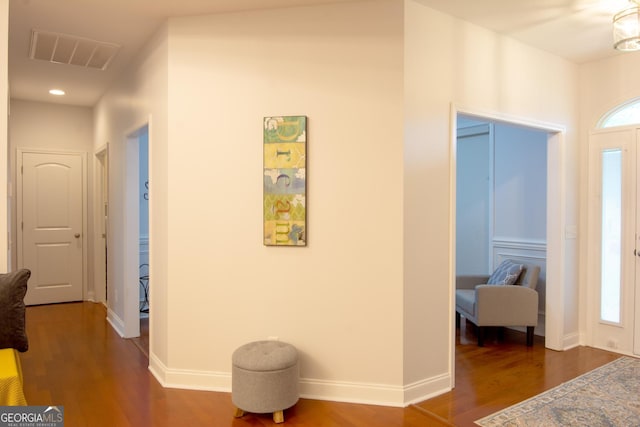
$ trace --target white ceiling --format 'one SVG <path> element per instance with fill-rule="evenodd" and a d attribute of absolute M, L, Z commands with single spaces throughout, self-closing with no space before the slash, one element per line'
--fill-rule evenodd
<path fill-rule="evenodd" d="M 10 0 L 9 31 L 9 76 L 11 97 L 15 98 L 76 105 L 93 106 L 102 94 L 132 59 L 142 46 L 168 17 L 221 13 L 254 9 L 261 9 L 354 1 L 350 0 Z M 29 59 L 29 49 L 32 29 L 72 35 L 99 41 L 120 44 L 121 48 L 106 71 L 39 61 Z M 52 87 L 59 87 L 68 92 L 66 96 L 57 99 L 47 93 Z"/>
<path fill-rule="evenodd" d="M 10 0 L 9 67 L 10 91 L 14 98 L 90 106 L 94 105 L 101 95 L 158 27 L 170 16 L 198 15 L 246 10 L 345 2 L 354 0 Z M 578 63 L 598 59 L 617 54 L 611 47 L 611 20 L 614 12 L 623 8 L 628 0 L 417 0 L 423 4 L 473 23 L 510 36 Z M 68 34 L 100 41 L 118 44 L 122 47 L 106 71 L 34 60 L 28 58 L 32 29 Z M 67 90 L 67 96 L 54 99 L 47 91 L 55 86 Z"/>
<path fill-rule="evenodd" d="M 620 54 L 612 48 L 612 19 L 614 14 L 635 4 L 628 0 L 446 0 L 416 0 L 421 3 L 454 16 L 519 40 L 525 43 L 565 58 L 576 63 L 583 63 Z"/>

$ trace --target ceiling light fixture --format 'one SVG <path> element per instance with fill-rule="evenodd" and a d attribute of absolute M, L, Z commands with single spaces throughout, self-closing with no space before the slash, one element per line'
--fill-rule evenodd
<path fill-rule="evenodd" d="M 52 89 L 48 91 L 51 95 L 60 96 L 61 96 L 65 95 L 65 91 L 60 89 Z"/>
<path fill-rule="evenodd" d="M 635 5 L 627 8 L 614 15 L 613 20 L 613 28 L 614 48 L 621 51 L 635 51 L 640 50 L 640 6 L 636 0 L 629 1 Z"/>

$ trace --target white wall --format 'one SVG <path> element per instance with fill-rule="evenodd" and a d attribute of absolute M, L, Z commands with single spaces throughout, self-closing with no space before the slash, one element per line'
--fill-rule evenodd
<path fill-rule="evenodd" d="M 491 125 L 493 130 L 489 134 L 489 125 L 457 130 L 457 209 L 456 224 L 457 274 L 489 274 L 497 266 L 495 258 L 489 255 L 495 245 L 508 245 L 513 248 L 520 247 L 525 250 L 532 245 L 540 246 L 543 256 L 546 244 L 547 174 L 547 136 L 546 132 L 498 122 Z"/>
<path fill-rule="evenodd" d="M 452 228 L 454 212 L 452 199 L 451 162 L 455 152 L 450 151 L 451 104 L 477 112 L 566 126 L 561 158 L 563 174 L 558 183 L 564 189 L 561 209 L 566 216 L 566 225 L 578 224 L 577 198 L 570 195 L 577 191 L 576 89 L 577 67 L 562 59 L 423 6 L 417 1 L 405 0 L 405 71 L 404 238 L 405 359 L 404 368 L 405 384 L 427 378 L 451 381 L 454 319 L 452 285 L 453 279 Z M 567 263 L 560 281 L 563 295 L 577 293 L 575 240 L 564 240 L 564 236 L 558 236 Z M 568 306 L 565 316 L 557 321 L 563 338 L 577 333 L 577 307 Z"/>
<path fill-rule="evenodd" d="M 547 136 L 545 132 L 504 124 L 497 124 L 494 129 L 495 133 L 494 168 L 494 239 L 507 240 L 525 243 L 545 243 L 546 239 Z"/>
<path fill-rule="evenodd" d="M 167 230 L 168 204 L 167 183 L 168 179 L 167 160 L 167 96 L 168 74 L 167 27 L 163 26 L 138 55 L 138 61 L 131 66 L 103 97 L 94 109 L 94 148 L 98 149 L 108 143 L 109 151 L 109 258 L 108 319 L 121 334 L 130 334 L 125 329 L 125 324 L 132 325 L 133 317 L 139 316 L 137 310 L 126 310 L 128 302 L 138 305 L 139 243 L 139 210 L 126 214 L 128 207 L 126 196 L 133 185 L 138 190 L 138 174 L 132 175 L 127 168 L 127 152 L 131 152 L 132 133 L 149 123 L 149 181 L 154 184 L 150 188 L 150 232 L 153 236 L 153 246 L 150 253 L 152 270 L 149 275 L 153 277 L 153 296 L 151 300 L 151 312 L 157 312 L 150 327 L 150 343 L 152 347 L 153 357 L 166 362 L 169 350 L 167 337 L 169 317 L 167 305 L 167 272 L 170 266 L 167 256 L 169 244 Z M 135 196 L 133 205 L 138 206 L 138 200 Z M 133 278 L 133 288 L 130 284 L 129 278 Z M 133 295 L 129 291 L 133 289 Z"/>
<path fill-rule="evenodd" d="M 93 132 L 93 110 L 89 107 L 71 106 L 60 104 L 39 102 L 16 99 L 11 99 L 10 134 L 11 139 L 10 144 L 14 156 L 16 148 L 47 149 L 56 149 L 70 151 L 86 152 L 92 150 Z"/>
<path fill-rule="evenodd" d="M 495 125 L 495 178 L 494 187 L 495 191 L 493 227 L 494 232 L 492 237 L 493 267 L 497 266 L 503 259 L 508 258 L 534 265 L 538 265 L 541 269 L 536 289 L 539 299 L 539 311 L 542 316 L 536 329 L 536 335 L 545 335 L 546 288 L 547 228 L 547 132 L 500 123 Z"/>
<path fill-rule="evenodd" d="M 394 1 L 369 2 L 261 11 L 170 20 L 169 41 L 169 197 L 171 201 L 169 219 L 169 345 L 171 350 L 165 371 L 168 383 L 193 385 L 195 374 L 210 387 L 228 389 L 231 354 L 242 343 L 276 336 L 295 345 L 301 353 L 302 394 L 333 399 L 402 405 L 402 4 Z M 265 115 L 308 115 L 308 173 L 307 178 L 308 246 L 303 248 L 264 247 L 262 241 L 262 122 Z M 198 338 L 184 332 L 202 327 Z"/>
<path fill-rule="evenodd" d="M 92 108 L 12 99 L 10 105 L 11 113 L 9 121 L 10 159 L 10 171 L 12 194 L 16 195 L 16 149 L 34 149 L 56 151 L 68 151 L 86 153 L 92 153 L 93 129 L 93 115 Z M 84 283 L 84 296 L 88 299 L 93 299 L 93 263 L 89 262 L 87 266 L 87 275 L 90 283 Z M 16 207 L 14 196 L 11 208 L 11 223 L 12 247 L 17 248 Z M 92 215 L 91 186 L 87 186 L 89 200 L 84 201 L 84 205 L 89 219 Z M 86 233 L 88 237 L 93 235 L 93 226 L 92 221 L 88 221 Z M 87 259 L 91 260 L 93 252 L 91 245 L 86 245 Z M 89 160 L 87 174 L 90 178 L 92 171 L 92 162 Z M 12 267 L 16 268 L 17 256 L 13 256 Z M 86 239 L 87 243 L 93 239 Z"/>
<path fill-rule="evenodd" d="M 152 291 L 151 308 L 151 369 L 165 385 L 229 390 L 231 352 L 243 342 L 273 336 L 294 343 L 301 352 L 303 395 L 330 399 L 402 405 L 448 389 L 452 383 L 453 317 L 453 215 L 450 138 L 451 104 L 565 126 L 562 185 L 567 188 L 562 208 L 569 224 L 577 224 L 576 199 L 566 195 L 577 187 L 575 154 L 576 67 L 561 59 L 432 10 L 413 1 L 378 1 L 173 19 L 142 54 L 142 62 L 118 82 L 96 108 L 96 147 L 110 141 L 112 216 L 114 264 L 124 264 L 121 253 L 127 224 L 121 213 L 124 203 L 118 192 L 125 188 L 123 138 L 152 115 L 150 138 L 150 234 Z M 308 170 L 308 246 L 304 248 L 275 248 L 262 246 L 262 117 L 280 114 L 305 114 L 309 117 Z M 561 250 L 568 260 L 562 294 L 576 291 L 574 241 L 566 241 Z M 571 334 L 576 311 L 570 309 L 561 325 L 562 334 Z M 111 277 L 122 288 L 123 272 L 115 268 Z"/>

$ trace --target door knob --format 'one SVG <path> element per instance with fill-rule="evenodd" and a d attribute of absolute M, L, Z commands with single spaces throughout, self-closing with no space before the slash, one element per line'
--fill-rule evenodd
<path fill-rule="evenodd" d="M 79 238 L 80 237 L 80 233 L 76 233 L 74 236 L 75 238 Z"/>

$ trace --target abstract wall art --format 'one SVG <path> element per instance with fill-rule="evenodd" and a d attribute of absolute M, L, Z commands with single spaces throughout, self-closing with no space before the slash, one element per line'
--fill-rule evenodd
<path fill-rule="evenodd" d="M 307 241 L 306 216 L 306 170 L 307 116 L 273 116 L 264 118 L 263 129 L 263 207 L 264 229 L 264 244 L 268 246 L 306 246 Z"/>

